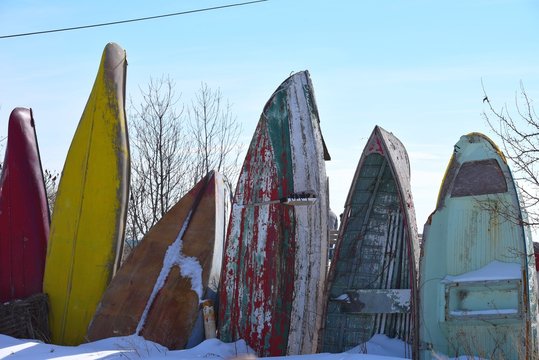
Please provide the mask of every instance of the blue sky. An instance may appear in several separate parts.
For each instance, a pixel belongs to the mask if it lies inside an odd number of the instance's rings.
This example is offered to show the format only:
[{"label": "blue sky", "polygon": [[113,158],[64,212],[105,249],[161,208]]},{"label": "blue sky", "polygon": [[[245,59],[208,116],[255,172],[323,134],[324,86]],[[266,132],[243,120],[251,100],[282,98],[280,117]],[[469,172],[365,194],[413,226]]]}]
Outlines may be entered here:
[{"label": "blue sky", "polygon": [[[15,106],[33,107],[44,168],[60,170],[95,77],[102,51],[107,42],[114,41],[126,49],[128,58],[127,94],[137,102],[140,87],[144,87],[152,76],[171,75],[184,102],[190,100],[202,81],[214,88],[219,87],[243,126],[244,144],[248,144],[265,102],[280,83],[293,71],[309,70],[314,84],[323,133],[333,159],[326,164],[330,182],[331,206],[336,213],[341,212],[361,152],[374,126],[379,125],[395,134],[407,148],[412,164],[412,186],[420,233],[430,212],[434,209],[439,186],[454,145],[462,135],[475,130],[493,136],[481,115],[484,109],[481,79],[494,107],[499,108],[505,104],[512,110],[521,80],[531,98],[539,100],[539,2],[511,0],[394,1],[378,0],[270,0],[259,4],[129,24],[76,31],[0,40],[0,136],[5,136],[9,114]],[[184,0],[128,1],[1,0],[0,5],[0,35],[44,30],[149,16],[228,4],[235,1]]]}]

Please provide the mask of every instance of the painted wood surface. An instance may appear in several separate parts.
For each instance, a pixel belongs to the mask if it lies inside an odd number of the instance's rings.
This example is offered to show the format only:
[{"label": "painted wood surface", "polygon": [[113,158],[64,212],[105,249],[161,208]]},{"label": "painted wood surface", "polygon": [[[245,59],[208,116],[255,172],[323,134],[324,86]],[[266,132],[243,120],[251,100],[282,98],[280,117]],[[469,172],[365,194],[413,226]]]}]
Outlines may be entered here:
[{"label": "painted wood surface", "polygon": [[[328,154],[324,148],[312,86],[308,72],[304,71],[293,75],[282,83],[266,104],[247,153],[236,189],[226,242],[221,279],[219,317],[219,333],[221,340],[228,342],[243,339],[261,356],[272,356],[311,353],[315,351],[322,310],[322,289],[325,278],[327,253],[327,226],[328,210],[324,154]],[[266,203],[301,191],[313,191],[317,196],[317,201],[311,206],[290,206],[280,203]]]},{"label": "painted wood surface", "polygon": [[53,342],[57,344],[76,345],[83,341],[89,323],[105,289],[119,264],[124,234],[129,181],[129,151],[124,107],[125,93],[126,58],[124,50],[111,42],[105,47],[95,82],[67,155],[59,185],[51,226],[44,281],[44,291],[49,295],[50,305],[49,316]]},{"label": "painted wood surface", "polygon": [[343,352],[369,340],[374,334],[383,334],[410,342],[414,340],[417,328],[415,321],[415,277],[419,244],[410,181],[410,167],[407,153],[401,142],[393,135],[376,125],[361,156],[347,199],[334,255],[329,272],[323,335],[320,344],[320,350],[324,352]]},{"label": "painted wood surface", "polygon": [[383,313],[387,314],[398,313],[409,313],[411,310],[411,289],[359,289],[355,290],[347,290],[345,294],[331,300],[339,303],[341,313],[352,314],[378,314]]},{"label": "painted wood surface", "polygon": [[15,108],[10,115],[8,126],[8,134],[0,184],[0,302],[22,299],[42,292],[46,250],[49,233],[49,211],[32,110],[24,108]]},{"label": "painted wood surface", "polygon": [[[204,299],[216,299],[221,266],[224,237],[224,187],[222,177],[219,173],[211,172],[173,206],[150,230],[125,261],[106,291],[88,330],[88,339],[92,341],[115,336],[140,335],[147,339],[161,344],[170,349],[183,349],[191,336],[200,310],[200,305]],[[198,343],[203,340],[203,334],[199,334]]]},{"label": "painted wood surface", "polygon": [[419,281],[420,307],[420,359],[434,358],[434,353],[444,353],[451,357],[465,354],[494,359],[537,359],[537,284],[533,246],[529,232],[520,224],[525,215],[520,208],[517,191],[511,173],[504,156],[493,142],[482,134],[473,133],[461,137],[456,145],[441,186],[436,209],[425,224],[421,254]]}]

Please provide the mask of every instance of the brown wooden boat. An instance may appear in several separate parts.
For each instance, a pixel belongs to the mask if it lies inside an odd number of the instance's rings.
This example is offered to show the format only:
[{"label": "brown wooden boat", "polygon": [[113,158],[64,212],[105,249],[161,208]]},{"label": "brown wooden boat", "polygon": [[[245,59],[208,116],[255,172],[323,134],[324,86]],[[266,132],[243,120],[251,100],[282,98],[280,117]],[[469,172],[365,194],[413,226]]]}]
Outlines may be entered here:
[{"label": "brown wooden boat", "polygon": [[346,351],[368,341],[374,335],[381,334],[408,342],[412,342],[417,339],[415,281],[418,245],[418,238],[413,201],[411,191],[409,159],[404,145],[394,135],[376,125],[362,153],[347,199],[335,251],[329,271],[327,289],[327,304],[324,315],[324,324],[319,351],[337,353]]},{"label": "brown wooden boat", "polygon": [[92,341],[115,336],[140,335],[147,339],[161,344],[171,349],[180,349],[185,347],[192,336],[198,336],[193,333],[202,300],[216,294],[220,271],[224,233],[223,219],[224,215],[224,189],[221,175],[212,171],[165,214],[161,220],[153,226],[140,243],[131,253],[122,266],[106,291],[88,330],[88,339]]}]

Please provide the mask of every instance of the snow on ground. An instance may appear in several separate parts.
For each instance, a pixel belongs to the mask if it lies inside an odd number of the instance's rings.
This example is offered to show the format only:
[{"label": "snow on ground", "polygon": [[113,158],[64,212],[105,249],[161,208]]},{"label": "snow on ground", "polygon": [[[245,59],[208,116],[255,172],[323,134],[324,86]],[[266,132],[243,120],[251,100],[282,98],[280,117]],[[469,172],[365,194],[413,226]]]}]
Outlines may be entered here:
[{"label": "snow on ground", "polygon": [[[47,344],[34,340],[21,340],[0,334],[0,359],[18,360],[23,359],[51,359],[66,360],[89,359],[121,359],[125,360],[146,359],[228,359],[241,358],[248,359],[247,354],[254,353],[243,340],[232,343],[224,343],[216,339],[210,339],[191,349],[170,351],[158,344],[145,340],[139,336],[134,336],[111,338],[81,345],[76,347],[62,346]],[[398,340],[390,339],[382,335],[377,335],[366,345],[360,346],[345,353],[337,354],[322,354],[282,357],[275,357],[271,359],[304,360],[367,360],[402,359],[404,355],[405,344]],[[361,351],[366,348],[369,354],[361,354]]]},{"label": "snow on ground", "polygon": [[[34,340],[22,340],[0,334],[0,359],[19,360],[53,359],[60,360],[99,359],[119,359],[126,360],[149,359],[210,359],[250,360],[254,359],[253,350],[249,348],[243,340],[232,343],[224,343],[216,339],[207,340],[192,349],[171,351],[160,345],[135,335],[124,337],[110,338],[74,347],[47,344]],[[336,354],[330,354],[326,353],[309,355],[281,357],[271,357],[272,360],[284,359],[289,360],[396,360],[410,358],[410,346],[399,340],[389,338],[384,335],[375,335],[370,341],[344,353]],[[453,360],[467,360],[474,359],[473,357],[462,356]],[[443,356],[436,357],[443,360],[452,360]]]},{"label": "snow on ground", "polygon": [[360,345],[346,352],[352,354],[371,354],[387,356],[391,357],[408,358],[412,358],[411,346],[403,341],[396,339],[391,339],[384,335],[375,335],[370,341],[365,344]]}]

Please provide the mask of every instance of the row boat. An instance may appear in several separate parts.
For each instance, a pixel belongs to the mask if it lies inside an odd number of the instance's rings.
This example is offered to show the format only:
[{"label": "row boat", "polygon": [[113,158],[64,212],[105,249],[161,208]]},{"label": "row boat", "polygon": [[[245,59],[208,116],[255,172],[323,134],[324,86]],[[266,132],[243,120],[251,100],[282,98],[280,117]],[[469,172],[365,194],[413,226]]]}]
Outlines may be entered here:
[{"label": "row boat", "polygon": [[172,349],[184,349],[190,341],[198,345],[204,338],[204,333],[195,333],[195,328],[201,302],[206,299],[216,300],[220,274],[224,233],[225,194],[222,176],[216,172],[210,172],[173,206],[149,231],[135,248],[131,252],[106,290],[89,328],[87,337],[91,341],[116,336],[138,335]]},{"label": "row boat", "polygon": [[504,155],[490,139],[480,133],[471,133],[460,138],[456,145],[441,186],[436,208],[425,225],[422,244],[419,279],[420,318],[419,359],[430,359],[440,353],[453,357],[464,354],[494,359],[530,359],[538,357],[537,340],[538,311],[537,304],[537,280],[533,246],[528,227],[523,226],[527,216],[520,206],[517,188]]},{"label": "row boat", "polygon": [[[322,293],[326,272],[327,244],[328,195],[324,160],[329,159],[322,137],[312,85],[308,71],[293,74],[279,86],[265,106],[246,155],[236,188],[224,252],[219,302],[219,336],[222,341],[229,342],[243,339],[261,356],[295,355],[315,352],[319,333],[323,300]],[[311,203],[309,195],[301,201],[291,195],[300,193],[315,195],[316,201]]]},{"label": "row boat", "polygon": [[392,134],[377,125],[367,142],[358,164],[346,202],[334,255],[331,262],[328,278],[323,334],[320,341],[319,351],[337,353],[346,351],[368,341],[373,335],[380,334],[412,343],[417,338],[416,289],[415,279],[419,244],[410,181],[410,166],[407,153],[402,143]]}]

